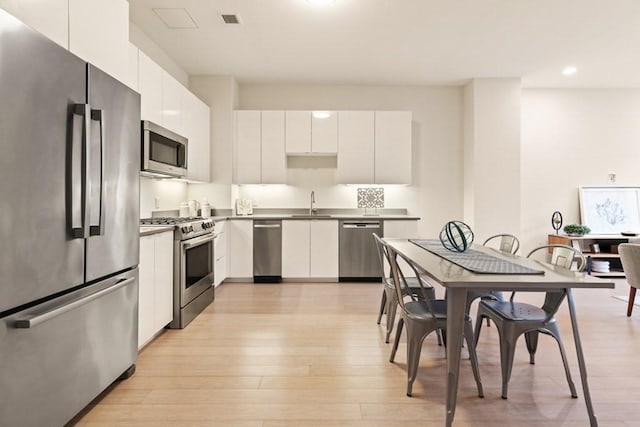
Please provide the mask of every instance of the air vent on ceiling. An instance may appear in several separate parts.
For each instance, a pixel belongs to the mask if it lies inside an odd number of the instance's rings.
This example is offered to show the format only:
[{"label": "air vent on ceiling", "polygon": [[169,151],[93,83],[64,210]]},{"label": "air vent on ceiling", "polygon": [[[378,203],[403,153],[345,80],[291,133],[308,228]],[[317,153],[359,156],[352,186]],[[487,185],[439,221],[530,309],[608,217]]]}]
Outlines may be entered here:
[{"label": "air vent on ceiling", "polygon": [[227,24],[240,24],[240,20],[238,16],[234,14],[221,14],[222,18],[226,25]]}]

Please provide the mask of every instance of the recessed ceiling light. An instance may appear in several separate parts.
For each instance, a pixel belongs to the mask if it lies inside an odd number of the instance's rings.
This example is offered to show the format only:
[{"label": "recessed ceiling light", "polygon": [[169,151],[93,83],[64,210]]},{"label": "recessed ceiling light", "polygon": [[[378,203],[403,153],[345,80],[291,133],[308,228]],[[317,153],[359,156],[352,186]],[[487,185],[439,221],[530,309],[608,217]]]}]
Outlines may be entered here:
[{"label": "recessed ceiling light", "polygon": [[562,74],[566,76],[570,76],[576,73],[577,72],[577,68],[574,66],[567,66],[562,70]]},{"label": "recessed ceiling light", "polygon": [[316,6],[327,6],[331,4],[335,3],[336,0],[305,0],[310,4]]}]

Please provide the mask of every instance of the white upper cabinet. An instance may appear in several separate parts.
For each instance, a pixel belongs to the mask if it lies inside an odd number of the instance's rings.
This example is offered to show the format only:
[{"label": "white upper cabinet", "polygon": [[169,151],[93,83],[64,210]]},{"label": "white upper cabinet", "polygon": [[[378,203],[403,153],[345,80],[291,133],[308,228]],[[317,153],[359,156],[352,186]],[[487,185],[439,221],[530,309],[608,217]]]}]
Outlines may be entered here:
[{"label": "white upper cabinet", "polygon": [[242,110],[235,113],[236,124],[235,181],[236,184],[253,184],[260,183],[261,173],[261,111],[256,111]]},{"label": "white upper cabinet", "polygon": [[66,49],[69,49],[69,23],[68,0],[0,0],[0,7],[15,16],[26,24],[44,35]]},{"label": "white upper cabinet", "polygon": [[188,169],[187,178],[192,181],[205,182],[210,182],[210,108],[196,96],[185,90],[183,93],[183,114],[185,115],[186,123],[185,135],[188,140],[188,152],[187,159]]},{"label": "white upper cabinet", "polygon": [[264,184],[282,184],[286,183],[286,165],[285,142],[285,111],[261,111],[261,178],[260,182]]},{"label": "white upper cabinet", "polygon": [[334,111],[315,111],[311,113],[311,150],[313,153],[326,154],[336,154],[338,150],[338,113]]},{"label": "white upper cabinet", "polygon": [[363,184],[374,183],[374,111],[339,111],[338,116],[339,123],[338,132],[337,182],[345,184]]},{"label": "white upper cabinet", "polygon": [[286,111],[286,124],[285,128],[286,142],[286,154],[336,154],[338,145],[338,117],[337,112],[329,111]]},{"label": "white upper cabinet", "polygon": [[129,3],[125,0],[69,0],[68,4],[69,18],[69,50],[75,54],[121,81],[126,83],[128,72],[129,22]]},{"label": "white upper cabinet", "polygon": [[140,50],[138,56],[138,90],[141,95],[141,119],[148,120],[162,126],[163,117],[162,112],[162,85],[163,69]]},{"label": "white upper cabinet", "polygon": [[311,111],[286,111],[286,117],[285,131],[286,137],[286,153],[299,154],[311,153]]},{"label": "white upper cabinet", "polygon": [[411,143],[412,139],[411,124],[411,111],[375,111],[375,184],[411,184]]},{"label": "white upper cabinet", "polygon": [[188,125],[187,126],[186,101],[186,88],[174,77],[163,71],[162,76],[162,126],[178,134],[186,137]]},{"label": "white upper cabinet", "polygon": [[0,7],[52,40],[87,61],[123,82],[127,82],[128,64],[129,24],[129,2],[124,0],[0,0]]},{"label": "white upper cabinet", "polygon": [[129,43],[128,52],[127,69],[127,73],[126,80],[123,82],[135,91],[139,91],[138,88],[139,53],[139,49],[131,43]]}]

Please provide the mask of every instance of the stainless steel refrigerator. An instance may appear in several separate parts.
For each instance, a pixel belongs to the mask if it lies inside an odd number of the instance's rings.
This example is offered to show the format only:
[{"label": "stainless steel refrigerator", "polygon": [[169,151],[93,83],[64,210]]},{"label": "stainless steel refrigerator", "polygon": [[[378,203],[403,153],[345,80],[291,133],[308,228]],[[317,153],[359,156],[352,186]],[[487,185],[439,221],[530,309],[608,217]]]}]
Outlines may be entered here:
[{"label": "stainless steel refrigerator", "polygon": [[63,426],[122,374],[131,374],[137,357],[139,176],[140,154],[140,96],[102,71],[78,58],[0,9],[0,426]]}]

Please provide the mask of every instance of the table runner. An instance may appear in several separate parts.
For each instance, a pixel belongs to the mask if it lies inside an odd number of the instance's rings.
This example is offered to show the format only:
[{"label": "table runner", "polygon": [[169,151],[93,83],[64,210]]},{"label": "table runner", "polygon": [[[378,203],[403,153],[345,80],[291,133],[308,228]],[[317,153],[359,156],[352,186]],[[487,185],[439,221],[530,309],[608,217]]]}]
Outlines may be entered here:
[{"label": "table runner", "polygon": [[539,270],[523,266],[495,256],[490,255],[481,251],[469,249],[463,252],[454,252],[444,248],[439,240],[431,239],[409,239],[410,242],[446,260],[474,273],[483,274],[544,274],[544,270]]}]

